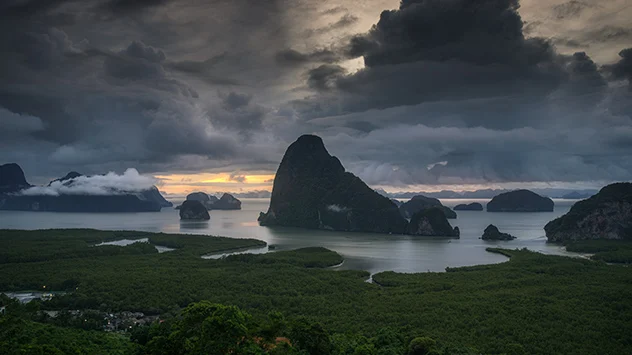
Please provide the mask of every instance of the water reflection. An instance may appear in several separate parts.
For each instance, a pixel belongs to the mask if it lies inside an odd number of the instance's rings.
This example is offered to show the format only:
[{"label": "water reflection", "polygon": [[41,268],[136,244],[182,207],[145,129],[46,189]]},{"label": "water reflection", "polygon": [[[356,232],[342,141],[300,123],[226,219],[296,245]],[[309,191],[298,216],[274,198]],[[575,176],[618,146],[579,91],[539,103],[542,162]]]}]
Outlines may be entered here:
[{"label": "water reflection", "polygon": [[[499,247],[512,249],[525,247],[537,251],[550,254],[569,254],[561,247],[545,243],[543,227],[547,222],[567,212],[573,201],[556,201],[555,211],[538,213],[491,213],[475,211],[458,211],[458,219],[449,221],[454,226],[460,226],[461,239],[452,239],[364,233],[350,233],[278,227],[260,227],[257,222],[258,213],[268,209],[269,199],[242,199],[242,211],[211,211],[211,221],[180,221],[177,209],[166,209],[158,213],[101,214],[0,211],[0,227],[18,229],[69,228],[90,228],[110,230],[135,230],[155,232],[197,234],[238,238],[256,238],[275,246],[275,250],[286,250],[312,246],[322,246],[342,254],[346,260],[340,269],[363,269],[373,273],[388,270],[407,272],[443,271],[447,267],[452,267],[503,262],[508,259],[501,255],[486,252],[486,247]],[[515,235],[518,239],[511,241],[483,241],[479,238],[489,223],[495,224],[501,231]],[[443,200],[444,204],[448,206],[476,201],[485,204],[487,200]]]},{"label": "water reflection", "polygon": [[205,230],[209,229],[209,221],[187,221],[181,220],[180,223],[180,231],[197,230]]}]

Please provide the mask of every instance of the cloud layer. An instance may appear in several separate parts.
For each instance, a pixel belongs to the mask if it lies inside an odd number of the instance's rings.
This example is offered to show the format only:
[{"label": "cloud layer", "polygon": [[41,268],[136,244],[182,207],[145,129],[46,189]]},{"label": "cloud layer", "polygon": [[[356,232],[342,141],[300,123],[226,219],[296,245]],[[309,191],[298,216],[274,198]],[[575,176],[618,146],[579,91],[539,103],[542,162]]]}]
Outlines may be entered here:
[{"label": "cloud layer", "polygon": [[62,181],[52,181],[48,186],[36,186],[20,191],[21,195],[33,196],[46,195],[50,196],[69,195],[120,195],[130,193],[135,193],[150,189],[155,183],[155,179],[145,176],[140,175],[136,169],[130,168],[120,175],[110,172],[104,175],[86,176],[80,176],[70,179]]},{"label": "cloud layer", "polygon": [[94,174],[134,167],[147,174],[226,172],[241,184],[249,170],[274,171],[287,145],[305,132],[322,135],[330,151],[339,156],[347,167],[371,184],[402,187],[425,184],[488,184],[524,182],[601,182],[628,179],[632,172],[632,85],[631,26],[627,20],[632,11],[623,1],[554,1],[546,4],[532,0],[453,0],[289,1],[227,1],[28,0],[4,2],[0,10],[0,162],[19,162],[34,181],[45,182],[72,169]]}]

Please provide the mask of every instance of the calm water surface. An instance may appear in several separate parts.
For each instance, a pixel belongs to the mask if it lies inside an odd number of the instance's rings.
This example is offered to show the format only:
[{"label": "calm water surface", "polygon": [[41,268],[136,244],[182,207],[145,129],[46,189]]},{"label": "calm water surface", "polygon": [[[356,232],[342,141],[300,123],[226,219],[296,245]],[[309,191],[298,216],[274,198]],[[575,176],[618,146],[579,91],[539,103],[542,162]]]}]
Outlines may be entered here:
[{"label": "calm water surface", "polygon": [[[497,246],[511,249],[524,247],[547,254],[573,255],[560,247],[546,243],[543,227],[549,221],[567,212],[575,201],[567,200],[555,200],[555,211],[536,213],[493,213],[470,211],[457,211],[458,218],[449,222],[461,230],[461,239],[452,239],[361,233],[349,233],[305,230],[296,228],[260,227],[256,220],[260,212],[268,209],[269,199],[242,199],[242,211],[211,211],[211,220],[207,222],[180,222],[177,209],[167,208],[158,213],[122,213],[102,214],[0,211],[0,228],[17,229],[80,228],[91,228],[109,230],[133,230],[157,232],[214,235],[238,238],[256,238],[275,245],[277,251],[310,246],[322,246],[342,254],[346,258],[340,269],[363,269],[374,273],[387,270],[405,272],[444,271],[446,267],[452,267],[503,262],[508,259],[500,255],[486,252],[484,248]],[[517,240],[509,241],[488,242],[479,239],[486,226],[493,223],[502,231],[516,236]],[[479,202],[485,205],[489,200],[451,200],[441,200],[447,206],[452,207],[461,203]]]}]

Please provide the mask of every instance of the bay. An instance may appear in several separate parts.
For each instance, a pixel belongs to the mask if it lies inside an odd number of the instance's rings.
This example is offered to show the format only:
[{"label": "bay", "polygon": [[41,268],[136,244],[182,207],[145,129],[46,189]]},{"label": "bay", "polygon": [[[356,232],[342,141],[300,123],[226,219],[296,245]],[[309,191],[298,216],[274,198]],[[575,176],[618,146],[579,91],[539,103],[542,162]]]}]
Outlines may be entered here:
[{"label": "bay", "polygon": [[[546,243],[543,227],[549,221],[567,212],[576,200],[555,200],[555,212],[523,213],[490,213],[483,211],[457,211],[458,218],[449,222],[461,230],[461,239],[454,239],[363,233],[351,233],[279,227],[260,227],[257,222],[259,212],[268,210],[269,199],[242,199],[242,211],[211,211],[211,220],[207,222],[180,222],[177,209],[165,208],[159,213],[68,213],[0,211],[0,228],[10,229],[89,228],[108,230],[133,230],[155,232],[210,235],[237,238],[254,238],[266,241],[270,245],[274,245],[274,251],[287,250],[312,246],[322,246],[340,253],[346,260],[337,269],[360,269],[375,273],[383,271],[410,272],[444,271],[446,267],[453,267],[498,263],[508,260],[504,256],[485,251],[487,247],[526,248],[547,254],[576,255],[565,251],[563,247]],[[502,231],[514,235],[518,239],[511,241],[484,241],[479,238],[488,224],[494,224]],[[480,202],[484,205],[489,201],[484,199],[445,199],[441,202],[449,208],[462,203]]]}]

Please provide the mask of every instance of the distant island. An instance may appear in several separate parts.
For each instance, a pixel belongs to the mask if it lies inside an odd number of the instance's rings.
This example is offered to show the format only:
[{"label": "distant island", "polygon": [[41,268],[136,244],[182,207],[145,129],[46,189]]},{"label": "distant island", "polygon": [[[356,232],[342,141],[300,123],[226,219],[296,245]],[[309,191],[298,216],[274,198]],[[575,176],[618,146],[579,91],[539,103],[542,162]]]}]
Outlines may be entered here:
[{"label": "distant island", "polygon": [[[215,197],[217,196],[207,194],[203,192],[197,192],[189,194],[186,198],[186,201],[199,201],[208,210],[241,210],[241,201],[232,195],[228,193],[224,193],[220,198]],[[181,209],[182,206],[177,206],[176,209]]]},{"label": "distant island", "polygon": [[453,209],[453,210],[458,211],[482,211],[484,210],[483,205],[477,202],[472,202],[474,203],[466,204],[462,204],[456,205]]},{"label": "distant island", "polygon": [[[0,210],[68,212],[158,212],[164,207],[170,207],[174,206],[163,197],[157,187],[145,183],[143,187],[134,186],[129,190],[121,189],[114,185],[108,185],[106,180],[118,177],[112,174],[92,176],[85,176],[76,172],[71,172],[61,178],[53,180],[45,186],[34,186],[27,183],[24,173],[19,165],[13,163],[0,166]],[[138,173],[132,169],[128,174],[138,177]]]},{"label": "distant island", "polygon": [[484,231],[483,235],[482,235],[481,239],[486,240],[498,240],[507,241],[511,240],[516,239],[516,237],[507,233],[504,233],[500,232],[498,228],[492,224],[489,224]]},{"label": "distant island", "polygon": [[403,217],[409,219],[416,213],[430,208],[437,208],[442,211],[446,218],[451,219],[456,219],[458,214],[448,207],[444,206],[438,199],[424,196],[422,195],[417,195],[407,202],[404,203],[399,206],[400,211]]},{"label": "distant island", "polygon": [[445,233],[452,237],[457,233],[451,228],[445,228],[445,223],[449,224],[443,213],[419,211],[410,217],[416,224],[411,228],[407,219],[402,216],[397,205],[369,187],[359,178],[350,172],[346,172],[339,159],[329,154],[321,138],[314,135],[303,135],[288,147],[276,173],[269,209],[266,213],[262,212],[258,220],[261,226],[285,226],[346,231],[425,235],[437,235]]},{"label": "distant island", "polygon": [[494,197],[487,205],[487,212],[552,212],[554,209],[554,202],[549,198],[541,196],[531,191],[522,189],[503,193]]},{"label": "distant island", "polygon": [[[379,193],[387,197],[394,198],[411,198],[417,195],[442,199],[489,199],[500,194],[512,191],[511,189],[484,189],[472,191],[462,191],[444,190],[436,192],[423,191],[411,192],[395,192],[389,193],[381,189],[375,189]],[[597,193],[598,189],[580,189],[582,190],[559,188],[535,188],[529,190],[537,194],[551,198],[570,199],[580,199],[587,198]]]},{"label": "distant island", "polygon": [[632,239],[632,183],[615,183],[602,188],[597,194],[585,200],[580,201],[574,204],[568,213],[548,223],[544,228],[549,242],[562,242],[574,240],[595,239]]}]

